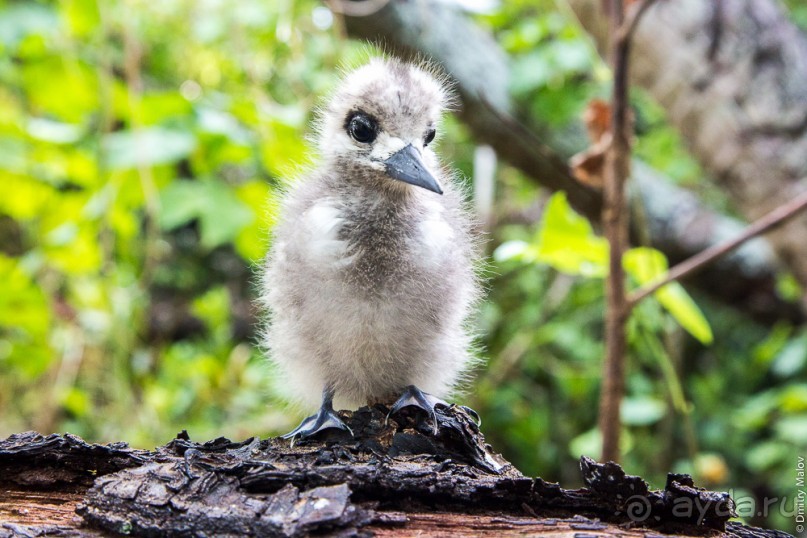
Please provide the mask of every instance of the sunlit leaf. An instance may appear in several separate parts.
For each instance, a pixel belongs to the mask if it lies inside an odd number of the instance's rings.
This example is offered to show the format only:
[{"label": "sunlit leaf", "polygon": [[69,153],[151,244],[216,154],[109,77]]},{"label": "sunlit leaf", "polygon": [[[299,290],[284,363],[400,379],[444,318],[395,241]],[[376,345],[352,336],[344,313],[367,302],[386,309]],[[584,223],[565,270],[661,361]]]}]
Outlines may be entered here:
[{"label": "sunlit leaf", "polygon": [[201,199],[204,186],[201,182],[196,182],[181,180],[172,183],[160,192],[160,204],[159,225],[164,230],[172,230],[190,222],[201,214],[204,203]]},{"label": "sunlit leaf", "polygon": [[753,447],[746,455],[746,462],[752,470],[759,472],[765,472],[778,463],[788,460],[791,454],[791,448],[778,442],[764,442]]},{"label": "sunlit leaf", "polygon": [[38,3],[13,3],[5,7],[0,7],[0,44],[9,48],[16,47],[26,36],[38,34],[48,34],[55,31],[58,27],[59,22],[58,15],[48,6]]},{"label": "sunlit leaf", "polygon": [[201,231],[201,244],[205,247],[211,249],[234,239],[242,229],[254,221],[256,215],[237,197],[233,191],[219,182],[211,182],[205,204],[200,215]]},{"label": "sunlit leaf", "polygon": [[92,409],[92,403],[87,392],[77,387],[70,387],[61,398],[61,404],[67,412],[77,417],[81,417],[87,414]]},{"label": "sunlit leaf", "polygon": [[97,72],[90,66],[79,61],[66,61],[57,57],[50,57],[45,60],[27,63],[22,68],[22,75],[28,101],[35,114],[40,117],[48,115],[67,123],[77,124],[86,121],[89,115],[97,112],[99,101]]},{"label": "sunlit leaf", "polygon": [[776,424],[775,428],[780,438],[786,439],[799,446],[807,446],[807,413],[780,418]]},{"label": "sunlit leaf", "polygon": [[[679,283],[673,282],[663,287],[654,293],[655,297],[662,305],[685,330],[704,344],[710,344],[713,340],[713,335],[709,324],[699,307]],[[627,272],[641,285],[646,285],[655,281],[663,276],[666,272],[668,267],[666,257],[660,252],[654,249],[646,248],[635,248],[627,251],[623,259],[623,264]]]},{"label": "sunlit leaf", "polygon": [[4,188],[14,196],[0,196],[0,212],[23,221],[32,219],[39,215],[56,194],[53,188],[29,177],[0,173],[0,179]]},{"label": "sunlit leaf", "polygon": [[8,172],[12,172],[18,174],[25,174],[27,165],[27,148],[23,141],[19,139],[11,137],[0,136],[0,171],[4,170]]},{"label": "sunlit leaf", "polygon": [[807,331],[789,341],[778,354],[771,365],[772,372],[779,377],[788,377],[794,375],[803,369],[807,361]]},{"label": "sunlit leaf", "polygon": [[60,144],[64,144],[77,141],[82,136],[82,130],[80,126],[50,120],[42,118],[32,118],[28,121],[27,130],[32,137],[45,141]]},{"label": "sunlit leaf", "polygon": [[0,365],[0,371],[9,366],[27,377],[33,377],[41,374],[51,361],[51,352],[47,337],[51,321],[47,300],[42,290],[26,272],[18,260],[6,256],[0,253],[0,280],[3,290],[0,294]]},{"label": "sunlit leaf", "polygon": [[784,387],[780,394],[779,405],[782,411],[793,413],[807,412],[807,383],[795,383]]},{"label": "sunlit leaf", "polygon": [[513,259],[521,259],[527,251],[529,246],[525,241],[515,240],[511,240],[503,243],[497,247],[493,254],[494,260],[501,262]]},{"label": "sunlit leaf", "polygon": [[626,398],[622,401],[621,408],[621,414],[623,422],[627,425],[642,426],[653,424],[663,418],[667,411],[667,406],[665,402],[659,399],[648,396],[635,396]]},{"label": "sunlit leaf", "polygon": [[537,250],[536,254],[539,261],[550,265],[560,271],[568,273],[594,277],[601,277],[607,275],[608,244],[605,240],[595,235],[588,220],[576,213],[569,204],[564,193],[559,192],[554,194],[547,203],[536,240]]},{"label": "sunlit leaf", "polygon": [[193,314],[204,322],[210,331],[223,330],[226,337],[230,337],[230,314],[231,310],[230,301],[230,295],[226,287],[220,286],[208,291],[204,294],[194,300],[191,306],[191,310]]},{"label": "sunlit leaf", "polygon": [[278,199],[267,183],[261,180],[254,180],[240,186],[236,190],[236,194],[241,201],[251,208],[252,212],[257,218],[248,225],[244,227],[235,239],[235,245],[236,249],[243,259],[253,263],[258,262],[263,258],[268,247],[268,232],[272,228],[277,212]]},{"label": "sunlit leaf", "polygon": [[569,453],[574,458],[578,458],[582,455],[596,458],[602,451],[602,436],[599,430],[595,428],[585,432],[572,439],[569,443]]},{"label": "sunlit leaf", "polygon": [[175,130],[171,130],[159,127],[152,127],[137,130],[116,132],[108,135],[104,138],[103,143],[107,164],[111,169],[122,169],[171,163],[186,157],[192,152],[196,144],[195,138],[190,132]]},{"label": "sunlit leaf", "polygon": [[71,0],[62,4],[63,13],[71,31],[76,35],[81,36],[91,36],[93,32],[97,32],[100,21],[100,11],[96,0]]},{"label": "sunlit leaf", "polygon": [[241,201],[232,188],[217,180],[205,181],[178,181],[171,184],[161,192],[160,226],[166,230],[171,230],[198,219],[200,227],[200,238],[202,246],[211,249],[235,238],[242,229],[253,222],[255,215],[248,205]]},{"label": "sunlit leaf", "polygon": [[203,132],[224,135],[232,141],[241,144],[246,144],[250,142],[250,135],[248,131],[241,126],[235,117],[223,111],[207,107],[203,107],[198,110],[199,120],[199,127]]},{"label": "sunlit leaf", "polygon": [[84,222],[80,223],[66,222],[47,234],[47,243],[42,247],[50,263],[56,268],[65,273],[72,275],[90,274],[98,270],[102,263],[102,256],[101,247],[94,229],[90,223]]},{"label": "sunlit leaf", "polygon": [[277,120],[273,120],[265,127],[267,131],[265,141],[259,146],[264,167],[276,177],[286,177],[294,173],[297,168],[306,163],[308,154],[305,142],[301,137],[298,128]]}]

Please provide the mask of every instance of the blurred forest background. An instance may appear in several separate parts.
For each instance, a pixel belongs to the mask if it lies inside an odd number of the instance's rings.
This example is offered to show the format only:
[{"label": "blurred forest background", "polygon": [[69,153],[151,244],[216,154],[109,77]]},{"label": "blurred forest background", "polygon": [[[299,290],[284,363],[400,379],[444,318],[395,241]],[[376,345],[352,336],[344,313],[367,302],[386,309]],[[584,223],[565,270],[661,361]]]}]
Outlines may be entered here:
[{"label": "blurred forest background", "polygon": [[[272,371],[256,345],[255,270],[267,248],[278,185],[309,161],[306,136],[316,106],[337,80],[340,66],[358,63],[369,53],[367,43],[350,37],[344,18],[316,0],[0,1],[0,437],[26,430],[69,432],[100,442],[124,440],[144,449],[165,443],[183,428],[196,440],[274,435],[290,430],[303,415],[286,409],[274,395]],[[597,407],[603,352],[603,245],[586,219],[574,212],[563,195],[553,194],[503,157],[497,162],[461,118],[450,116],[444,127],[438,152],[465,175],[488,225],[489,291],[477,321],[484,359],[461,401],[480,412],[487,439],[523,472],[572,486],[579,481],[576,461],[580,454],[598,456]],[[631,318],[628,394],[623,406],[625,468],[663,487],[666,471],[691,472],[700,486],[733,490],[735,497],[793,496],[796,457],[807,448],[807,330],[804,325],[803,284],[786,264],[774,263],[767,310],[757,312],[745,300],[752,290],[729,295],[702,279],[643,303]],[[454,3],[434,0],[495,41],[509,69],[508,91],[514,113],[564,159],[588,145],[581,118],[590,100],[609,96],[610,71],[567,0],[527,0]],[[685,139],[653,96],[637,87],[630,100],[636,120],[635,156],[666,183],[694,193],[700,205],[729,219],[744,216],[701,159],[693,158]],[[807,26],[807,5],[790,0],[779,9],[803,31]],[[762,523],[745,505],[740,511],[749,521],[790,529],[793,519],[774,512]],[[482,195],[492,186],[483,169],[495,166],[495,197]],[[730,268],[712,278],[726,282],[734,278]],[[659,247],[672,261],[680,252]]]}]

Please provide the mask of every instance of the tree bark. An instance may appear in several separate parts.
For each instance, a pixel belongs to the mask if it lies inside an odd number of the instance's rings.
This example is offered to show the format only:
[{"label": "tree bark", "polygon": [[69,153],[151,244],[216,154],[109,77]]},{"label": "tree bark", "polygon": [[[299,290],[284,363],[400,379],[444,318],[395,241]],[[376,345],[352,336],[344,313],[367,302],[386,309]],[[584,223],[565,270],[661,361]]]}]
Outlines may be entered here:
[{"label": "tree bark", "polygon": [[91,445],[72,435],[42,436],[31,431],[0,441],[0,538],[44,535],[97,537],[112,533],[139,536],[305,536],[310,534],[408,536],[422,532],[430,536],[485,536],[548,535],[556,537],[610,536],[647,537],[665,532],[686,536],[722,532],[727,536],[782,537],[786,534],[747,527],[726,520],[733,515],[733,502],[727,493],[710,492],[694,486],[687,475],[670,474],[663,491],[652,491],[641,478],[627,475],[617,464],[599,464],[588,458],[581,458],[580,466],[585,488],[572,490],[523,475],[486,445],[478,427],[462,408],[438,409],[439,433],[435,436],[419,411],[403,412],[386,422],[387,408],[380,406],[340,413],[356,435],[337,430],[292,446],[287,440],[251,438],[237,444],[221,438],[205,443],[192,443],[185,432],[156,451],[135,450],[122,443]]},{"label": "tree bark", "polygon": [[[647,11],[635,32],[635,44],[631,62],[632,81],[645,89],[666,109],[669,120],[682,134],[693,153],[748,220],[754,220],[807,190],[807,38],[787,19],[778,2],[771,0],[677,0],[658,2]],[[782,260],[803,286],[807,286],[807,214],[770,234],[769,240]],[[605,50],[607,35],[600,0],[569,0],[583,27],[595,38],[601,51]]]}]

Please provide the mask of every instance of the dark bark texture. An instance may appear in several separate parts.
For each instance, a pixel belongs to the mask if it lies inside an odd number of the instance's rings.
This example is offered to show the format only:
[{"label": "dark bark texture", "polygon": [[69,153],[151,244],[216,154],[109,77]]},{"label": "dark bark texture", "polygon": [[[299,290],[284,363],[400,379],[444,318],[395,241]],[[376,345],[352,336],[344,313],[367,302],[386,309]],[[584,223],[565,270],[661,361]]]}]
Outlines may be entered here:
[{"label": "dark bark texture", "polygon": [[70,435],[18,434],[0,442],[0,537],[35,536],[99,536],[121,534],[140,536],[250,536],[360,535],[409,536],[419,533],[435,536],[483,536],[548,535],[581,538],[604,536],[706,535],[784,537],[784,533],[751,528],[729,521],[734,505],[728,494],[697,489],[687,475],[670,475],[664,491],[651,491],[641,478],[627,475],[616,463],[602,464],[581,457],[581,474],[587,488],[571,490],[523,475],[490,448],[467,413],[456,407],[438,410],[440,432],[435,436],[419,411],[404,412],[387,422],[384,406],[341,414],[355,433],[355,438],[340,430],[293,446],[286,440],[251,438],[237,444],[224,438],[194,444],[184,432],[168,444],[153,451],[129,449],[125,444],[94,445]]},{"label": "dark bark texture", "polygon": [[[492,37],[480,28],[452,3],[435,1],[391,0],[366,16],[344,16],[348,33],[353,37],[379,43],[389,52],[407,58],[422,55],[437,61],[456,82],[460,101],[459,115],[479,142],[492,146],[502,158],[542,185],[553,190],[564,190],[575,207],[595,223],[599,223],[602,193],[579,184],[571,175],[565,160],[588,145],[582,125],[574,131],[580,135],[576,138],[568,131],[561,140],[554,140],[548,128],[524,117],[512,117],[512,104],[508,92],[510,75],[508,58]],[[635,162],[632,168],[632,197],[640,202],[631,204],[631,208],[644,207],[643,211],[632,216],[633,225],[646,229],[646,233],[634,230],[634,237],[650,236],[652,245],[665,253],[673,264],[741,233],[743,223],[706,207],[691,193],[674,185],[661,174],[641,162]],[[689,280],[699,288],[727,303],[735,305],[762,321],[787,319],[797,322],[805,320],[804,308],[784,301],[774,291],[779,262],[765,239],[758,239],[748,243]],[[332,0],[347,5],[370,4],[370,0]],[[597,25],[607,24],[607,18],[597,10]],[[633,61],[642,54],[643,46],[639,45]],[[600,10],[601,0],[589,0]]]}]

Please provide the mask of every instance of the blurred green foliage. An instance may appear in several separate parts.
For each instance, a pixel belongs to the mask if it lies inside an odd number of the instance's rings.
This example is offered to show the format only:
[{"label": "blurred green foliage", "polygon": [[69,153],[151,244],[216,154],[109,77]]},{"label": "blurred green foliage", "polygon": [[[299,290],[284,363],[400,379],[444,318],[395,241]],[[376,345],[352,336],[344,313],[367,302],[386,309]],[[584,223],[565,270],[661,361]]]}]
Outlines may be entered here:
[{"label": "blurred green foliage", "polygon": [[[271,388],[273,375],[256,344],[253,270],[265,252],[279,186],[310,158],[305,139],[314,106],[335,81],[338,66],[361,58],[366,46],[345,39],[340,20],[315,0],[167,0],[158,3],[139,0],[0,1],[0,261],[0,437],[22,430],[69,431],[94,441],[126,440],[143,448],[165,443],[183,427],[196,439],[276,434],[289,429],[298,418],[277,401]],[[598,453],[596,418],[602,354],[603,243],[558,195],[552,199],[503,163],[497,177],[496,227],[491,234],[490,295],[477,320],[487,363],[477,371],[465,401],[481,413],[490,442],[525,472],[572,485],[579,481],[575,458]],[[693,472],[700,483],[749,495],[794,495],[792,467],[807,443],[807,331],[783,324],[762,328],[731,309],[673,286],[655,300],[644,301],[631,319],[628,397],[624,403],[626,468],[661,485],[667,470]],[[476,16],[512,56],[513,94],[521,113],[533,115],[557,144],[577,152],[580,113],[591,98],[608,96],[609,72],[561,2],[520,0],[503,3],[494,13]],[[723,196],[708,185],[659,108],[637,91],[632,99],[637,118],[637,156],[723,207]],[[473,144],[462,125],[449,117],[440,151],[467,176],[472,176]],[[637,284],[655,278],[667,262],[654,251],[639,248],[627,263]],[[539,223],[527,224],[512,215],[535,213],[536,204],[545,210]],[[766,524],[786,528],[793,522],[775,513]],[[794,17],[803,23],[804,7],[791,0]]]},{"label": "blurred green foliage", "polygon": [[[574,212],[562,191],[552,195],[543,210],[543,215],[536,234],[531,243],[520,241],[509,241],[500,245],[494,253],[494,259],[499,262],[516,259],[524,263],[546,265],[566,274],[600,278],[607,276],[609,246],[604,238],[596,236],[589,221]],[[700,310],[679,283],[673,282],[659,289],[654,295],[658,301],[686,331],[703,343],[711,344],[713,337],[710,326]],[[639,286],[649,285],[663,278],[669,268],[665,255],[654,248],[638,247],[625,252],[623,262],[627,276]]]}]

